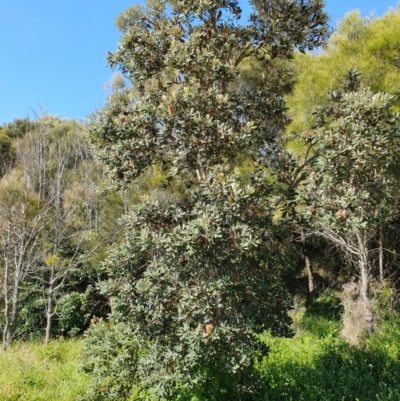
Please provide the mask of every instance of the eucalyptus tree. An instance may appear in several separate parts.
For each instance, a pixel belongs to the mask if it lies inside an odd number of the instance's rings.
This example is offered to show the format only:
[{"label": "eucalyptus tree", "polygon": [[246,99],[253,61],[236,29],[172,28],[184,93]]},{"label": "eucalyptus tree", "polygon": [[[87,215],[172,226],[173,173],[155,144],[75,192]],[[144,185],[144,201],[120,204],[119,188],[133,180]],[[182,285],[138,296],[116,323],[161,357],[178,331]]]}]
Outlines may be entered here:
[{"label": "eucalyptus tree", "polygon": [[353,70],[348,73],[343,90],[331,91],[329,105],[316,110],[316,128],[306,132],[302,139],[313,144],[316,158],[310,168],[307,180],[299,190],[300,197],[309,206],[303,211],[315,233],[324,237],[346,253],[357,269],[360,298],[364,306],[364,317],[367,330],[373,330],[373,311],[369,293],[370,274],[373,265],[372,261],[377,227],[387,224],[394,216],[395,211],[394,206],[398,193],[398,181],[395,167],[398,163],[400,154],[400,115],[393,111],[396,97],[383,93],[373,93],[367,88],[360,86],[357,73]]},{"label": "eucalyptus tree", "polygon": [[[202,399],[256,399],[257,381],[251,364],[256,352],[255,334],[267,329],[278,335],[287,332],[287,308],[290,303],[280,276],[287,263],[276,236],[279,227],[272,222],[281,194],[272,188],[272,166],[288,159],[279,155],[280,135],[288,122],[284,99],[286,89],[279,82],[277,69],[280,65],[282,80],[288,72],[283,66],[296,48],[304,52],[325,42],[327,17],[322,10],[323,2],[318,0],[296,1],[253,1],[253,14],[245,22],[238,1],[215,0],[203,1],[152,1],[145,6],[129,7],[115,22],[122,33],[117,51],[107,56],[111,66],[118,67],[130,84],[111,96],[106,107],[93,115],[92,135],[97,145],[99,157],[120,186],[139,178],[151,167],[158,166],[165,175],[165,186],[178,182],[183,190],[167,199],[146,199],[134,206],[125,218],[126,237],[122,245],[111,248],[105,268],[110,277],[102,288],[112,299],[112,322],[124,326],[126,334],[117,348],[108,349],[105,341],[102,354],[95,354],[99,346],[94,337],[89,342],[87,370],[97,373],[96,384],[91,390],[93,399],[128,399],[134,385],[139,389],[139,397],[155,396],[163,399],[190,398],[195,395]],[[258,68],[271,72],[262,74],[262,85],[255,89],[243,84],[242,66],[250,57]],[[110,379],[115,372],[104,372],[103,366],[113,357],[126,361],[120,381]],[[244,157],[252,159],[255,167],[245,174],[239,167]],[[271,169],[266,169],[263,160],[270,161]]]}]

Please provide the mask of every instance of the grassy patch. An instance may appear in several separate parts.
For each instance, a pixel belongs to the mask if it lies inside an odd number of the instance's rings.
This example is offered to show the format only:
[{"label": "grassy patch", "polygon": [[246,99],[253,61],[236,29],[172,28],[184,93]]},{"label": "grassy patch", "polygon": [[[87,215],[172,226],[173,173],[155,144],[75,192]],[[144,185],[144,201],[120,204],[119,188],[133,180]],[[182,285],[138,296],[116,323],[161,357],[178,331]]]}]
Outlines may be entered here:
[{"label": "grassy patch", "polygon": [[331,324],[326,325],[327,332],[325,336],[321,335],[322,323],[318,329],[318,336],[309,331],[303,332],[292,339],[278,339],[266,334],[262,335],[262,340],[271,350],[267,357],[258,363],[259,370],[265,379],[265,391],[263,399],[278,401],[317,401],[321,400],[344,401],[381,401],[398,400],[400,392],[400,321],[393,320],[382,324],[381,332],[367,339],[363,347],[357,348],[347,343],[332,332]]},{"label": "grassy patch", "polygon": [[293,317],[294,329],[297,334],[303,333],[307,333],[312,336],[318,338],[332,337],[337,335],[340,331],[341,328],[340,317],[343,311],[338,298],[330,295],[326,295],[320,297],[312,304],[307,307],[304,306],[299,309]]},{"label": "grassy patch", "polygon": [[[265,332],[260,338],[270,350],[268,354],[256,363],[257,369],[262,376],[265,386],[260,400],[272,401],[398,401],[400,392],[400,320],[393,318],[383,323],[379,332],[364,341],[364,345],[359,348],[352,346],[339,337],[339,325],[336,315],[329,316],[333,309],[315,305],[310,309],[306,310],[299,321],[300,329],[294,338],[276,338]],[[47,347],[40,343],[28,343],[16,344],[0,354],[0,401],[74,401],[78,399],[86,399],[85,390],[89,387],[89,377],[78,370],[82,348],[82,341],[74,339],[68,341],[58,340],[51,343]],[[137,398],[133,393],[129,401],[133,401]]]},{"label": "grassy patch", "polygon": [[79,357],[81,350],[81,343],[76,340],[63,341],[58,339],[47,346],[40,343],[24,343],[13,345],[5,352],[0,352],[0,400],[7,401],[75,401],[79,395],[84,393],[88,378],[82,372],[78,372]]}]

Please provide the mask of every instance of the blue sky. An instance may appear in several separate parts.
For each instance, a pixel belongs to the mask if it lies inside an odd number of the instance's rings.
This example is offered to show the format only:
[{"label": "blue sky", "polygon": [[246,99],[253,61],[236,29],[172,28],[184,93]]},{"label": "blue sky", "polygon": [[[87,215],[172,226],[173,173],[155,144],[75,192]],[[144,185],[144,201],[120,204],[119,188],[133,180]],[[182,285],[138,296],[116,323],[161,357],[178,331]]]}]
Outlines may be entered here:
[{"label": "blue sky", "polygon": [[[111,79],[113,72],[108,68],[105,55],[116,48],[120,32],[113,26],[115,17],[134,2],[126,0],[0,0],[0,123],[11,122],[14,118],[33,117],[32,109],[37,112],[40,108],[52,114],[81,120],[103,104],[106,94],[104,86]],[[359,9],[363,15],[368,15],[372,12],[379,17],[391,7],[396,7],[398,0],[383,0],[379,1],[365,0],[326,0],[327,10],[331,17],[332,26],[349,11]]]}]

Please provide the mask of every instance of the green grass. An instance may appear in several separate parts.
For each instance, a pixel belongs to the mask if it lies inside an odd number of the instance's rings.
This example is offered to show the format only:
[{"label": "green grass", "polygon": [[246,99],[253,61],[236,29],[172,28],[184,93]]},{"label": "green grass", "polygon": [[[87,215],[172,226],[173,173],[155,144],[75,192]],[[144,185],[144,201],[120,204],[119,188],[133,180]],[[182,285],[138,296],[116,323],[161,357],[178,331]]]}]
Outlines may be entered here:
[{"label": "green grass", "polygon": [[[357,348],[348,344],[340,338],[340,323],[333,309],[316,305],[303,312],[297,320],[298,332],[294,338],[275,338],[265,332],[260,338],[271,350],[262,360],[258,360],[256,364],[265,384],[263,391],[262,400],[269,401],[400,401],[400,319],[392,319],[382,323],[379,333],[366,339],[364,346]],[[78,370],[82,341],[74,339],[53,341],[47,347],[40,343],[23,343],[12,346],[5,352],[0,352],[0,401],[76,401],[81,394],[85,400],[85,390],[89,383],[89,378]],[[136,398],[132,396],[131,401]]]},{"label": "green grass", "polygon": [[79,395],[84,393],[89,377],[78,371],[79,357],[81,350],[81,343],[76,340],[59,340],[51,342],[48,346],[40,343],[22,343],[13,345],[5,351],[0,351],[0,401],[75,401]]},{"label": "green grass", "polygon": [[[271,351],[263,360],[258,362],[258,368],[264,379],[265,387],[263,399],[277,401],[372,401],[400,400],[400,320],[391,320],[382,324],[380,332],[366,340],[364,345],[360,349],[350,345],[340,338],[337,329],[332,322],[323,317],[318,322],[318,317],[305,316],[305,324],[309,327],[313,320],[317,329],[300,332],[295,338],[291,339],[274,338],[266,333],[260,338],[269,346]],[[325,335],[323,335],[323,328],[325,324]]]}]

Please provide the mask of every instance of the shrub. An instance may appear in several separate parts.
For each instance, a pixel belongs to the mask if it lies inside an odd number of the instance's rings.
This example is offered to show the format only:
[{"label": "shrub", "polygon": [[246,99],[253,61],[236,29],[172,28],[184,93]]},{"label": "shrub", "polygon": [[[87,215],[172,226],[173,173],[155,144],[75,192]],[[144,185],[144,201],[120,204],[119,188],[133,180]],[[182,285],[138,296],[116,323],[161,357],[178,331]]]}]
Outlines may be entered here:
[{"label": "shrub", "polygon": [[98,401],[128,400],[131,394],[134,390],[134,381],[133,381],[135,369],[137,353],[137,346],[132,340],[132,335],[130,332],[130,328],[122,324],[110,324],[105,322],[101,319],[94,318],[89,330],[85,335],[85,347],[82,359],[82,370],[92,375],[92,380],[87,389],[85,396],[81,400],[86,401],[91,400]]}]

